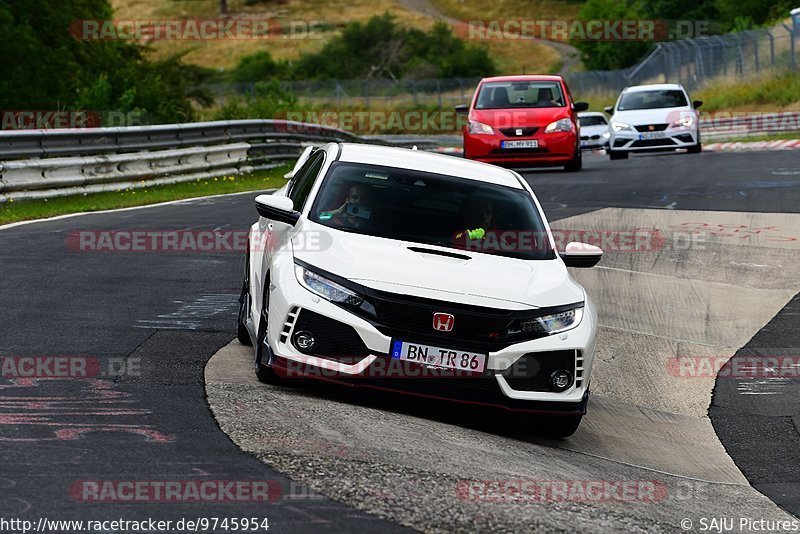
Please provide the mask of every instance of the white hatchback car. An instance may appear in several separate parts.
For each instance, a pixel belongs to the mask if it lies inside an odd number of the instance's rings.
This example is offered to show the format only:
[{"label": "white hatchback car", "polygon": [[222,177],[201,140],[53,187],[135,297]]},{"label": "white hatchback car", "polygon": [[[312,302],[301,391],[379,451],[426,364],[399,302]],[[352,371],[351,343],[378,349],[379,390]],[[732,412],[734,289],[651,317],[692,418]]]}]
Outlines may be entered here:
[{"label": "white hatchback car", "polygon": [[581,149],[588,150],[604,148],[608,146],[610,135],[610,130],[607,117],[603,112],[580,112],[578,114],[580,126],[580,143]]},{"label": "white hatchback car", "polygon": [[599,261],[603,251],[592,245],[570,242],[560,254],[541,208],[529,185],[514,171],[459,158],[404,149],[354,144],[329,144],[317,149],[308,148],[291,173],[291,182],[274,194],[257,196],[258,223],[252,225],[239,312],[238,338],[242,343],[255,345],[255,370],[262,382],[287,381],[289,377],[313,378],[415,395],[421,404],[443,399],[524,412],[539,433],[560,436],[572,435],[586,410],[597,328],[596,308],[585,291],[570,275],[566,267],[591,267]]},{"label": "white hatchback car", "polygon": [[698,108],[702,105],[701,101],[691,102],[684,88],[678,84],[652,84],[628,87],[621,92],[614,107],[605,108],[606,113],[612,113],[609,146],[609,159],[625,159],[630,152],[645,152],[668,151],[684,148],[690,153],[700,153],[702,147],[700,137]]}]

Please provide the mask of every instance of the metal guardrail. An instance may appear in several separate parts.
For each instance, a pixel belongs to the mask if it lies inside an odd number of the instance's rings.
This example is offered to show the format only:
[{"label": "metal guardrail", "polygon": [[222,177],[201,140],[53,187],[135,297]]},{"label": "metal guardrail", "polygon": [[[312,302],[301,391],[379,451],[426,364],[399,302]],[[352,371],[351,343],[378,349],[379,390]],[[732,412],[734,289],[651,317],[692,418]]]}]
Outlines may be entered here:
[{"label": "metal guardrail", "polygon": [[390,143],[374,138],[362,138],[345,131],[318,125],[276,120],[239,120],[227,121],[130,127],[84,129],[7,131],[0,132],[0,203],[10,200],[33,199],[143,187],[166,183],[174,183],[274,167],[282,161],[295,159],[308,143],[337,142],[361,142],[402,146],[404,143]]}]

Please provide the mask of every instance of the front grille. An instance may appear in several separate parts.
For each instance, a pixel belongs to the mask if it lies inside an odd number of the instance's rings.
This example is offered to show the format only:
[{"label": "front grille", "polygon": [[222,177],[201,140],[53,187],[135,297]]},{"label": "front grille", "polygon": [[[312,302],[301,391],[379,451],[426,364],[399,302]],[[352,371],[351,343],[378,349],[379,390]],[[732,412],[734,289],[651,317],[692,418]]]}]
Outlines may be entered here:
[{"label": "front grille", "polygon": [[[500,132],[507,137],[526,137],[534,135],[538,129],[538,127],[524,127],[520,128],[501,128]],[[516,130],[520,130],[521,132],[519,135]]]},{"label": "front grille", "polygon": [[637,131],[641,132],[658,131],[662,131],[666,130],[669,125],[667,122],[662,124],[637,125],[634,126]]},{"label": "front grille", "polygon": [[[553,391],[550,382],[550,375],[557,370],[567,370],[573,373],[577,384],[578,376],[576,355],[581,353],[574,350],[564,350],[562,351],[555,351],[531,353],[526,354],[520,358],[502,374],[512,389],[519,391]],[[581,382],[583,369],[581,365]]]},{"label": "front grille", "polygon": [[311,332],[317,341],[313,351],[313,355],[346,363],[356,363],[371,353],[353,327],[309,310],[302,309],[295,323],[293,332],[306,331]]},{"label": "front grille", "polygon": [[[509,327],[515,322],[533,315],[557,313],[572,306],[520,311],[509,310],[476,306],[385,292],[365,288],[366,296],[371,309],[368,313],[363,307],[351,310],[368,320],[385,335],[400,340],[434,345],[459,350],[468,350],[482,352],[494,352],[521,341],[543,337],[547,334],[535,333],[508,334]],[[450,332],[435,330],[433,326],[433,317],[435,313],[446,313],[454,316],[454,325]]]},{"label": "front grille", "polygon": [[[378,328],[388,335],[410,341],[425,341],[455,349],[498,350],[514,317],[514,311],[457,304],[427,299],[408,297],[381,292],[375,292],[372,301],[377,315]],[[449,333],[433,329],[433,313],[451,313],[455,318],[453,328]]]},{"label": "front grille", "polygon": [[634,143],[630,146],[635,147],[658,147],[673,146],[676,144],[669,138],[664,138],[660,139],[647,139],[634,141]]},{"label": "front grille", "polygon": [[516,155],[543,154],[549,154],[550,152],[547,148],[541,147],[537,147],[535,148],[517,148],[501,149],[499,148],[491,150],[490,154],[495,155],[502,155],[512,157]]}]

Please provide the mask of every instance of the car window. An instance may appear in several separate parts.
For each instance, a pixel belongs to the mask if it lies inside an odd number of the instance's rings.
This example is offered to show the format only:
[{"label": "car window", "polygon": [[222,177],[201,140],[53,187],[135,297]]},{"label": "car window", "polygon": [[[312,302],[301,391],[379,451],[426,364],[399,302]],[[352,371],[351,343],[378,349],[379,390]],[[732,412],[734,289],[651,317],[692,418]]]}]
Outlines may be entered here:
[{"label": "car window", "polygon": [[648,109],[670,108],[675,107],[683,107],[688,105],[686,97],[683,91],[677,90],[657,90],[629,92],[622,95],[617,110],[622,111]]},{"label": "car window", "polygon": [[313,185],[324,163],[325,153],[321,151],[310,157],[306,163],[298,172],[293,179],[287,195],[294,201],[294,209],[300,211],[303,207]]},{"label": "car window", "polygon": [[553,82],[530,81],[532,82],[492,82],[483,84],[480,89],[475,109],[537,108],[550,107],[564,107],[564,96],[559,82]]},{"label": "car window", "polygon": [[309,214],[310,219],[323,225],[345,231],[373,236],[531,260],[553,258],[554,254],[542,220],[528,191],[485,182],[412,170],[342,162],[337,162],[331,165]]},{"label": "car window", "polygon": [[608,124],[605,118],[601,116],[585,116],[579,118],[580,126],[603,126]]}]

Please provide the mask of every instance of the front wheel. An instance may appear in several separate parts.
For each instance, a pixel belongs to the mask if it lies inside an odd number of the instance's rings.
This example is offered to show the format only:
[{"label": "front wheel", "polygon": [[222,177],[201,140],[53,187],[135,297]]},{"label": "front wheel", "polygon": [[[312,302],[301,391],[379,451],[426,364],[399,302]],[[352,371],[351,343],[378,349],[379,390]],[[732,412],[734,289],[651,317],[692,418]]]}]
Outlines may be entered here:
[{"label": "front wheel", "polygon": [[248,277],[249,266],[246,262],[245,272],[242,291],[239,300],[239,306],[237,326],[237,338],[240,343],[247,346],[251,346],[252,342],[246,323],[250,311],[249,275]]},{"label": "front wheel", "polygon": [[582,420],[582,415],[555,415],[527,414],[527,421],[530,430],[539,435],[551,437],[568,437],[574,434],[578,428]]},{"label": "front wheel", "polygon": [[267,342],[268,328],[269,292],[269,278],[265,283],[264,297],[262,300],[262,309],[260,314],[257,339],[255,365],[255,372],[256,376],[260,382],[270,384],[275,384],[280,382],[280,378],[270,365],[272,361],[272,353]]},{"label": "front wheel", "polygon": [[610,160],[616,160],[627,159],[629,154],[625,151],[621,151],[609,150],[608,152]]},{"label": "front wheel", "polygon": [[687,153],[692,154],[697,154],[702,152],[702,145],[699,141],[696,145],[693,145],[689,147],[688,146]]}]

